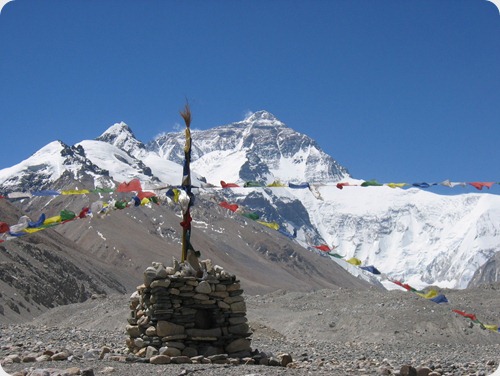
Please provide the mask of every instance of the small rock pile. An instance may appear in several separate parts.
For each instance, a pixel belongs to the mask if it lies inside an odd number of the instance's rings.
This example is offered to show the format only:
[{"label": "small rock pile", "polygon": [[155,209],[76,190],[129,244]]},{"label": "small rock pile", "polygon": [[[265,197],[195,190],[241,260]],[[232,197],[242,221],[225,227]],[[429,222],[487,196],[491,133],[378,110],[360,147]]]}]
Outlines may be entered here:
[{"label": "small rock pile", "polygon": [[210,260],[201,261],[198,270],[191,268],[189,263],[178,263],[174,258],[173,266],[167,267],[156,261],[144,271],[144,284],[140,285],[130,298],[130,315],[126,329],[129,336],[126,342],[129,349],[135,356],[148,359],[150,363],[164,364],[169,363],[218,363],[237,363],[241,362],[253,364],[260,355],[257,351],[252,352],[250,336],[252,335],[246,317],[246,306],[239,280],[219,266],[213,266]]}]

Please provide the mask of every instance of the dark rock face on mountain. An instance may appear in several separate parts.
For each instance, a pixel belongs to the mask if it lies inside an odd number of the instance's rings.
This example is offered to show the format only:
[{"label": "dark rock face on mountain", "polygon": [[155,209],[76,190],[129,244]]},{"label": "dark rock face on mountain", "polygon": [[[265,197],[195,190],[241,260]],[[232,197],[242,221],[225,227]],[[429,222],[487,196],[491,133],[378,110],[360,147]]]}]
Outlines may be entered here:
[{"label": "dark rock face on mountain", "polygon": [[500,252],[497,252],[483,265],[477,270],[469,283],[468,287],[477,287],[481,285],[500,282]]}]

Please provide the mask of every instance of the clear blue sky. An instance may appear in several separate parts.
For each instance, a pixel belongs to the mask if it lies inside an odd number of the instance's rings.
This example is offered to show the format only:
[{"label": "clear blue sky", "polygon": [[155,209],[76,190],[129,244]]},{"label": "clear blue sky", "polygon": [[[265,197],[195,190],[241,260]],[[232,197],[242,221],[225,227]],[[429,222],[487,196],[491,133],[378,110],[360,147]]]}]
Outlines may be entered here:
[{"label": "clear blue sky", "polygon": [[94,139],[115,122],[126,121],[140,141],[147,142],[159,133],[172,130],[182,120],[178,114],[187,96],[193,110],[193,128],[205,129],[241,120],[248,111],[267,110],[290,127],[315,139],[324,150],[349,170],[355,179],[376,179],[380,182],[439,182],[448,178],[454,181],[500,181],[500,14],[494,4],[485,0],[213,0],[174,1],[164,0],[15,0],[4,7],[0,15],[0,168],[9,167],[23,160],[48,143],[58,139],[70,145],[85,139]]}]

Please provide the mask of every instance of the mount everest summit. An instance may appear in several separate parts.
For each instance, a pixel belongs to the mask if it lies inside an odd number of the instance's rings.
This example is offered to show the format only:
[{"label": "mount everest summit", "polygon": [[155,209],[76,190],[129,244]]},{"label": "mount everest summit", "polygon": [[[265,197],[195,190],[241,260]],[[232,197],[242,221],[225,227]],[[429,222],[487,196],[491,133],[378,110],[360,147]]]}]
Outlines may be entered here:
[{"label": "mount everest summit", "polygon": [[[287,233],[296,233],[295,243],[316,253],[315,245],[326,244],[346,258],[357,257],[365,265],[373,265],[390,278],[404,281],[418,288],[430,285],[452,288],[465,288],[473,279],[475,283],[498,281],[500,275],[495,256],[500,250],[500,196],[484,193],[443,196],[419,189],[395,189],[387,187],[346,187],[341,190],[336,187],[337,182],[355,182],[346,169],[323,151],[314,140],[288,127],[267,111],[259,111],[238,122],[205,130],[192,130],[192,159],[191,168],[193,185],[201,188],[195,193],[200,200],[225,201],[236,203],[247,211],[257,212],[263,221],[275,222]],[[47,189],[113,187],[118,183],[138,178],[145,189],[180,185],[184,155],[184,132],[165,133],[146,143],[137,140],[132,131],[125,123],[116,123],[94,140],[84,140],[72,146],[56,140],[15,166],[0,170],[0,193],[29,192]],[[287,187],[242,187],[247,181],[255,181],[264,186],[276,181],[309,184],[310,189],[294,189]],[[366,273],[340,259],[333,260],[356,276]],[[242,188],[220,189],[220,181],[238,183]],[[482,273],[483,264],[488,266],[488,273]]]}]

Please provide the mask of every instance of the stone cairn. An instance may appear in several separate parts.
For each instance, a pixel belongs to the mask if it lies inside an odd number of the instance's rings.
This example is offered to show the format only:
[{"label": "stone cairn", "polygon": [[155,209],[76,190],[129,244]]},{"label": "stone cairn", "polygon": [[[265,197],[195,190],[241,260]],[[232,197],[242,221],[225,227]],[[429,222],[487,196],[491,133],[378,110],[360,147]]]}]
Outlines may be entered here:
[{"label": "stone cairn", "polygon": [[[220,266],[213,266],[210,260],[200,261],[201,270],[194,270],[189,263],[178,263],[174,257],[173,266],[167,267],[156,261],[144,271],[144,281],[130,297],[130,315],[126,329],[129,336],[127,343],[130,352],[138,357],[147,359],[151,363],[231,363],[262,364],[262,355],[251,349],[251,333],[246,316],[246,306],[239,281]],[[273,365],[284,365],[283,357]]]}]

